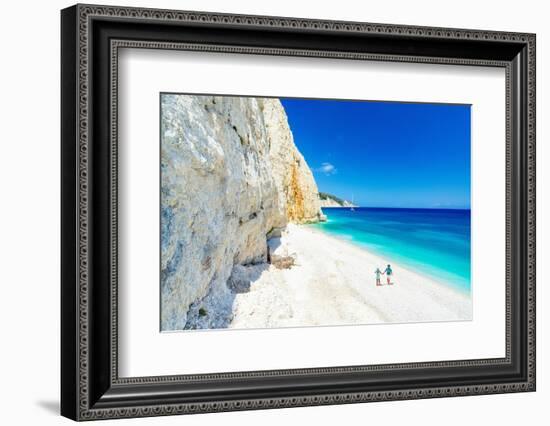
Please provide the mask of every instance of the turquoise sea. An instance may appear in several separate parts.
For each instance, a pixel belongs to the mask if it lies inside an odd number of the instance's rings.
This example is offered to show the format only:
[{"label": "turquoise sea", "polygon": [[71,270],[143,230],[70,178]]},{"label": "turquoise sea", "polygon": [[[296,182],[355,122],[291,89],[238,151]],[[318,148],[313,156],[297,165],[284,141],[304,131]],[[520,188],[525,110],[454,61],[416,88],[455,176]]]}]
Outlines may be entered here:
[{"label": "turquoise sea", "polygon": [[[438,209],[379,208],[358,207],[353,211],[349,208],[322,208],[323,212],[328,218],[327,222],[310,225],[329,234],[346,240],[401,265],[425,274],[465,292],[470,292],[470,262],[471,218],[470,210]],[[380,265],[381,269],[386,265]]]}]

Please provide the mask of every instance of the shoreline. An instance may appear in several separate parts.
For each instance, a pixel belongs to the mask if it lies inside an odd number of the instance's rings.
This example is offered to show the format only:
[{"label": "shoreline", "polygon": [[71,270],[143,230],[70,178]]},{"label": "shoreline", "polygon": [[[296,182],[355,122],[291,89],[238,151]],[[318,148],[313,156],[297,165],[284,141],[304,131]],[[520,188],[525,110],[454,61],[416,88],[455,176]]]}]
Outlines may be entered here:
[{"label": "shoreline", "polygon": [[437,273],[432,273],[428,271],[420,270],[415,269],[413,262],[397,260],[394,255],[390,254],[379,253],[368,247],[364,244],[360,242],[355,242],[352,238],[348,238],[327,232],[324,231],[316,227],[311,227],[312,232],[315,232],[335,239],[343,243],[367,252],[370,256],[382,259],[392,265],[397,264],[406,265],[401,267],[402,269],[415,274],[423,276],[427,279],[438,283],[467,296],[471,295],[471,285],[467,288],[457,283],[454,283],[442,276],[438,276]]},{"label": "shoreline", "polygon": [[[471,295],[449,285],[391,261],[355,244],[304,225],[289,224],[281,237],[281,241],[289,255],[295,259],[294,265],[287,269],[278,269],[273,265],[263,264],[240,267],[241,275],[251,277],[248,291],[234,294],[232,317],[228,328],[266,328],[351,325],[447,321],[467,321],[472,319],[472,306]],[[381,268],[391,262],[394,273],[393,285],[375,286],[375,267]],[[382,284],[386,281],[383,275]]]}]

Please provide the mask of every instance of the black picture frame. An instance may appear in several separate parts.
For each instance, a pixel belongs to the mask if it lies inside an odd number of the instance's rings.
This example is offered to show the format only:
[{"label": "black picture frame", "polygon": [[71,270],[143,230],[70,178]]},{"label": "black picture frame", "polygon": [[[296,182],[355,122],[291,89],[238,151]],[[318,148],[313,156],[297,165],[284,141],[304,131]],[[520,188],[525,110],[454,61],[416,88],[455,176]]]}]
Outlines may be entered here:
[{"label": "black picture frame", "polygon": [[[62,249],[61,288],[61,414],[75,420],[83,420],[240,410],[529,391],[535,391],[535,34],[284,18],[87,5],[76,5],[61,11],[61,137]],[[369,60],[494,66],[506,68],[506,193],[507,199],[506,232],[506,354],[505,358],[368,366],[330,366],[314,369],[264,371],[187,376],[119,378],[117,366],[117,161],[116,130],[117,49],[124,46],[138,48],[215,50],[246,54],[290,55]]]}]

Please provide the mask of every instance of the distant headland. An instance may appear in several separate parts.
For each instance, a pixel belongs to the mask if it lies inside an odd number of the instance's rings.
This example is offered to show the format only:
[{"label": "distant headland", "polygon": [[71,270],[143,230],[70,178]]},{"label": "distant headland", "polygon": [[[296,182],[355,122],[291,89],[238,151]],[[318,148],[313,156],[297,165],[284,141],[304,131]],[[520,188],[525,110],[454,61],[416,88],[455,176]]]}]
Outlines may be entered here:
[{"label": "distant headland", "polygon": [[359,207],[348,200],[343,199],[331,194],[323,192],[319,192],[319,198],[321,207]]}]

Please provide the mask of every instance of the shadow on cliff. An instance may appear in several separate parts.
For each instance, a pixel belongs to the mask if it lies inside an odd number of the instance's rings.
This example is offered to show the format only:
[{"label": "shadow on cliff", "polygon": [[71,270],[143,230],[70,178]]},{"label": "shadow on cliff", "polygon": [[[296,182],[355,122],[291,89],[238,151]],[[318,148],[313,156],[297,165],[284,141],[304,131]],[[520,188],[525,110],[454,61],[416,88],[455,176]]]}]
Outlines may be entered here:
[{"label": "shadow on cliff", "polygon": [[226,284],[233,294],[245,293],[249,292],[253,283],[259,279],[264,271],[267,271],[270,265],[267,263],[258,263],[260,264],[240,265],[235,265],[231,275]]},{"label": "shadow on cliff", "polygon": [[233,319],[233,315],[235,300],[238,294],[250,292],[253,283],[260,279],[264,271],[269,269],[270,264],[266,263],[257,263],[259,264],[237,265],[234,266],[230,277],[225,284],[227,288],[211,289],[205,297],[193,303],[189,308],[187,315],[187,321],[184,329],[188,330],[203,329],[219,329],[228,328]]}]

